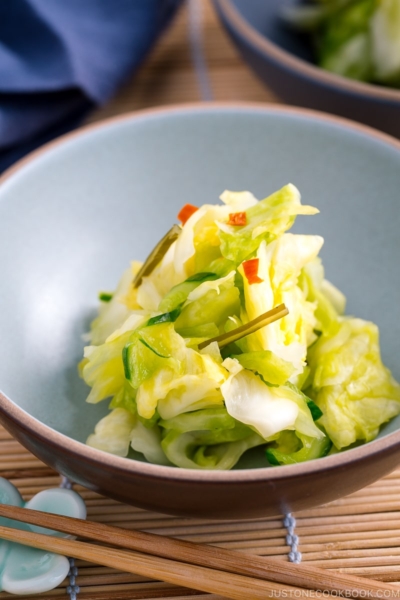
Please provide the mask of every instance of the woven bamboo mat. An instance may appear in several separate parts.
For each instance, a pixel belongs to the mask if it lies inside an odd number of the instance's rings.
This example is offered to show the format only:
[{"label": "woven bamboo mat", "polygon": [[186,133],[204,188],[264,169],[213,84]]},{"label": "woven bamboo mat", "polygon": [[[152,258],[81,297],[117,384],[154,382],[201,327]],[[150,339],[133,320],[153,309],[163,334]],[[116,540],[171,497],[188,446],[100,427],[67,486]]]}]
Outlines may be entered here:
[{"label": "woven bamboo mat", "polygon": [[[300,539],[299,547],[304,560],[325,568],[372,577],[384,581],[400,582],[400,469],[375,484],[353,495],[320,508],[295,515],[297,520],[296,532]],[[89,519],[131,529],[138,528],[164,535],[170,535],[185,539],[287,560],[286,530],[280,518],[261,519],[256,521],[217,522],[175,518],[148,512],[121,504],[80,487],[75,487],[87,503]],[[97,111],[91,116],[90,121],[98,121],[110,116],[147,107],[201,100],[195,72],[192,66],[188,38],[187,8],[184,8],[139,72],[107,106]],[[208,0],[199,0],[203,11],[204,49],[213,95],[216,100],[234,100],[268,102],[276,102],[277,98],[250,72],[233,47],[219,24]],[[77,560],[78,574],[76,583],[80,586],[79,600],[134,600],[162,598],[172,600],[183,600],[195,597],[199,600],[223,600],[215,596],[207,595],[83,562]],[[60,484],[60,476],[25,450],[0,427],[0,476],[10,479],[19,489],[26,500],[40,491]],[[67,579],[58,589],[43,595],[46,600],[66,598]],[[0,599],[12,597],[5,593],[0,593]]]},{"label": "woven bamboo mat", "polygon": [[[400,469],[371,486],[352,495],[319,508],[296,514],[296,530],[303,559],[321,567],[397,583],[400,587]],[[80,486],[74,486],[84,499],[88,509],[88,519],[130,529],[139,529],[201,543],[212,544],[238,551],[279,558],[286,561],[289,549],[286,543],[286,531],[281,518],[269,518],[250,521],[237,521],[223,522],[171,517],[131,507],[101,496]],[[195,597],[199,600],[221,600],[218,596],[207,595],[76,560],[78,571],[76,582],[80,587],[79,600],[150,600],[158,598],[173,600],[183,600]],[[33,456],[0,427],[0,476],[8,478],[19,490],[26,501],[41,490],[60,486],[60,476]],[[58,589],[40,596],[49,600],[67,597],[66,589],[70,582],[66,579]],[[0,598],[29,598],[0,593]]]}]

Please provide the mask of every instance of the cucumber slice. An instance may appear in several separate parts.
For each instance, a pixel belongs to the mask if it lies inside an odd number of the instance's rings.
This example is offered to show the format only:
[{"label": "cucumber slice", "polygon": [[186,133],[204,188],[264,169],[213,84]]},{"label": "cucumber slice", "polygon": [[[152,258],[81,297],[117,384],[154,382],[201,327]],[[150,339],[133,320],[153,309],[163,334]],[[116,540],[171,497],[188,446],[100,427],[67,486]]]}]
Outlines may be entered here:
[{"label": "cucumber slice", "polygon": [[113,293],[109,292],[99,292],[98,297],[99,300],[103,302],[109,302],[111,301],[113,297]]},{"label": "cucumber slice", "polygon": [[177,308],[173,310],[172,311],[161,314],[151,318],[147,321],[146,326],[150,326],[155,325],[166,322],[173,322],[177,319],[181,312],[180,308]]},{"label": "cucumber slice", "polygon": [[167,312],[173,311],[183,304],[187,299],[190,293],[205,281],[216,280],[220,276],[212,272],[201,272],[190,277],[183,282],[173,287],[163,299],[159,306],[159,310]]},{"label": "cucumber slice", "polygon": [[219,293],[215,290],[211,290],[203,296],[184,307],[180,315],[175,322],[175,328],[178,333],[210,323],[214,323],[218,328],[225,323],[229,316],[234,315],[238,315],[240,310],[239,291],[236,287],[223,290]]}]

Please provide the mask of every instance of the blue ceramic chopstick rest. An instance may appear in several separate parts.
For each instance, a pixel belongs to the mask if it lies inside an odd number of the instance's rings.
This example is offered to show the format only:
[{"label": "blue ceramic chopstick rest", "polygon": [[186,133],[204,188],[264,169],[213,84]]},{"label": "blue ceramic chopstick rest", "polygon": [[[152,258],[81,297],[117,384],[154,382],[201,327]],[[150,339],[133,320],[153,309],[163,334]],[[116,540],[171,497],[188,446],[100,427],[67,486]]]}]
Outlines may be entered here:
[{"label": "blue ceramic chopstick rest", "polygon": [[[4,591],[14,594],[28,594],[41,593],[55,588],[65,579],[70,568],[68,558],[18,544],[0,540],[0,592]],[[0,503],[84,519],[86,518],[86,507],[81,497],[75,491],[57,488],[41,491],[29,501],[25,503],[18,491],[11,483],[4,478],[0,478]],[[72,538],[68,535],[4,518],[0,518],[0,525],[61,537]]]}]

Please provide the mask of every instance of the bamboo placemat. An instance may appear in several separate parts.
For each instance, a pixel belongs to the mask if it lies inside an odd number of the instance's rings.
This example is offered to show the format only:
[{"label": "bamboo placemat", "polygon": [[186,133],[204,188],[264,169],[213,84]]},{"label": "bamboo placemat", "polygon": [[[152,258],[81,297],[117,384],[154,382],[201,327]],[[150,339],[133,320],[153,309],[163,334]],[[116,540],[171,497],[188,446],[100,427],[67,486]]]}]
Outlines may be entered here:
[{"label": "bamboo placemat", "polygon": [[[352,495],[319,508],[296,513],[296,532],[303,559],[321,567],[397,583],[400,587],[400,469],[376,483]],[[146,511],[119,503],[79,486],[73,487],[85,500],[88,510],[88,519],[130,529],[139,529],[192,541],[216,545],[235,550],[287,560],[289,548],[286,542],[287,531],[281,518],[269,518],[250,521],[231,521],[227,522],[173,517]],[[80,586],[79,600],[150,600],[158,598],[173,600],[183,600],[195,597],[199,600],[220,600],[217,596],[207,595],[76,560],[77,571],[76,584]],[[0,476],[8,478],[19,490],[26,501],[42,490],[60,486],[60,476],[28,452],[0,426]],[[67,598],[66,589],[70,581],[66,579],[60,587],[41,596],[47,600]],[[7,598],[23,599],[31,596],[13,596],[0,592],[0,599]]]}]

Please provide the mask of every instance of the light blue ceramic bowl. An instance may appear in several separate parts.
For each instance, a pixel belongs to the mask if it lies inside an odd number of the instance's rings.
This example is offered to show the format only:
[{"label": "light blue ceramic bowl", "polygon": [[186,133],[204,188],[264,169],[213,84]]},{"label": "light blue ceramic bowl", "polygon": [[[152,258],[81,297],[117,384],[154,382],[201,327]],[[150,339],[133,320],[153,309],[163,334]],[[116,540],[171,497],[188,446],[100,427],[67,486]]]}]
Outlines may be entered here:
[{"label": "light blue ceramic bowl", "polygon": [[76,369],[84,344],[81,338],[96,310],[98,289],[112,289],[132,258],[143,259],[174,221],[181,204],[214,202],[225,188],[237,190],[249,189],[261,198],[291,181],[299,187],[305,203],[319,207],[321,214],[312,218],[299,217],[295,230],[324,235],[323,257],[329,278],[348,296],[348,312],[379,323],[384,361],[400,380],[400,267],[400,142],[341,120],[305,111],[274,107],[209,105],[150,111],[126,116],[84,129],[38,151],[6,174],[0,186],[0,390],[0,419],[34,454],[78,482],[122,500],[161,511],[219,517],[256,516],[309,507],[347,494],[377,479],[400,463],[400,416],[384,428],[380,439],[357,449],[300,465],[268,468],[262,455],[250,454],[240,466],[247,468],[230,472],[201,472],[162,467],[108,455],[82,444],[107,409],[107,401],[96,406],[84,404],[88,390],[79,378]]},{"label": "light blue ceramic bowl", "polygon": [[261,79],[287,103],[322,110],[359,121],[400,137],[400,90],[356,81],[335,74],[318,67],[315,63],[311,45],[305,36],[300,36],[286,26],[282,18],[283,10],[287,7],[297,4],[302,0],[212,0],[225,27],[244,58]]}]

